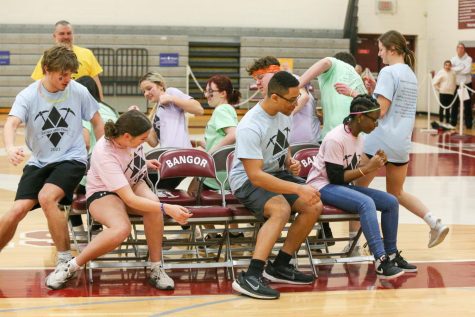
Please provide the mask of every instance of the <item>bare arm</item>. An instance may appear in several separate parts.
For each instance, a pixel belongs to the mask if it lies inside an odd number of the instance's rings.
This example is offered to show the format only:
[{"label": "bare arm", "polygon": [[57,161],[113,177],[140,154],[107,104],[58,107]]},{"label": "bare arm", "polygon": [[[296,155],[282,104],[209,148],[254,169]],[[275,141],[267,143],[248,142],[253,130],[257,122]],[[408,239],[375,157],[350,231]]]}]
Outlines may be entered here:
[{"label": "bare arm", "polygon": [[312,65],[300,78],[300,83],[299,87],[303,87],[308,84],[311,80],[323,73],[327,71],[332,65],[332,61],[328,58],[323,58],[317,62]]},{"label": "bare arm", "polygon": [[173,102],[174,104],[182,109],[186,112],[197,115],[202,115],[204,114],[204,110],[200,103],[197,100],[193,99],[184,99],[177,96],[171,95],[164,93],[159,98],[159,104],[164,105],[169,104],[167,103]]},{"label": "bare arm", "polygon": [[[134,193],[131,187],[127,185],[115,191],[127,206],[134,209],[149,213],[150,212],[161,212],[160,202],[151,200],[144,197],[139,196]],[[183,207],[178,205],[164,204],[165,213],[174,219],[181,224],[186,224],[188,218],[192,216],[187,209]]]},{"label": "bare arm", "polygon": [[151,128],[153,129],[151,129],[146,141],[151,147],[156,147],[159,143],[159,141],[157,135],[155,131],[155,129]]},{"label": "bare arm", "polygon": [[90,121],[91,122],[96,140],[99,140],[104,134],[104,124],[102,119],[98,111],[96,111],[96,112]]},{"label": "bare arm", "polygon": [[100,100],[103,101],[104,99],[103,94],[103,90],[101,82],[98,75],[97,75],[93,77],[92,77],[96,83],[98,88]]},{"label": "bare arm", "polygon": [[318,203],[320,200],[320,195],[317,190],[309,185],[302,184],[304,185],[282,180],[262,170],[263,164],[263,160],[249,159],[241,159],[242,162],[247,175],[250,181],[254,186],[263,188],[268,191],[283,194],[296,194],[306,203],[312,205]]},{"label": "bare arm", "polygon": [[236,140],[236,127],[228,127],[223,129],[226,134],[226,136],[217,144],[209,150],[209,153],[213,153],[214,152],[218,149],[224,146],[234,144]]},{"label": "bare arm", "polygon": [[85,128],[84,127],[82,131],[83,137],[87,151],[89,152],[90,146],[90,137],[89,130]]},{"label": "bare arm", "polygon": [[300,96],[297,102],[297,105],[293,111],[292,114],[294,114],[298,112],[306,105],[310,98],[310,97],[306,89],[304,88],[300,88]]},{"label": "bare arm", "polygon": [[381,118],[384,117],[388,110],[391,105],[391,101],[383,96],[382,95],[378,95],[377,100],[381,108],[380,115]]},{"label": "bare arm", "polygon": [[14,142],[17,128],[22,122],[18,117],[12,116],[8,116],[4,128],[4,143],[8,158],[9,162],[15,166],[19,164],[23,161],[25,157],[22,148],[14,145]]}]

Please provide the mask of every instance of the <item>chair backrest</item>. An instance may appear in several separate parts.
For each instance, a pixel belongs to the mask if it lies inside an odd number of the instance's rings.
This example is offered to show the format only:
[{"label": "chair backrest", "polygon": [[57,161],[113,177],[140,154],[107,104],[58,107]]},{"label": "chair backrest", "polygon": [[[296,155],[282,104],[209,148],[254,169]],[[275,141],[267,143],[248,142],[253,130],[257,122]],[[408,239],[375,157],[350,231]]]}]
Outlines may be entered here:
[{"label": "chair backrest", "polygon": [[306,148],[312,149],[319,148],[319,145],[318,145],[311,143],[294,143],[296,144],[292,144],[289,146],[292,156],[302,149],[308,149]]},{"label": "chair backrest", "polygon": [[211,154],[215,162],[216,170],[219,171],[227,171],[226,161],[229,154],[230,153],[234,151],[235,147],[235,145],[229,145],[222,147],[217,150]]},{"label": "chair backrest", "polygon": [[[174,148],[167,147],[163,148],[160,148],[152,149],[146,153],[145,154],[145,158],[148,160],[156,159],[158,160],[160,156],[160,155],[169,150],[176,149]],[[148,172],[151,173],[155,174],[158,172],[154,169],[148,169]]]},{"label": "chair backrest", "polygon": [[234,158],[234,151],[233,151],[229,153],[226,159],[226,169],[228,177],[232,167]]},{"label": "chair backrest", "polygon": [[162,153],[159,158],[161,165],[159,173],[160,175],[160,179],[179,177],[205,177],[216,178],[216,172],[214,160],[209,154],[204,151],[196,149],[174,149]]},{"label": "chair backrest", "polygon": [[300,172],[298,176],[302,177],[303,178],[307,178],[313,163],[316,160],[319,148],[305,148],[296,152],[293,156],[294,159],[299,161],[301,163],[301,167]]}]

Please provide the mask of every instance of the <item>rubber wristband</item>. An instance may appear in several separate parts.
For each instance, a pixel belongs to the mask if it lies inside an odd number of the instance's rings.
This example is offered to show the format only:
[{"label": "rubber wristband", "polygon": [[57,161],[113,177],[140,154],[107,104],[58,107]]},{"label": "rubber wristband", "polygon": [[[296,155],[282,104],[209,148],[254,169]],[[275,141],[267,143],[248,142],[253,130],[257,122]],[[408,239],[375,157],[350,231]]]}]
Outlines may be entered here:
[{"label": "rubber wristband", "polygon": [[164,207],[164,203],[160,203],[160,209],[164,216],[165,215],[166,215]]},{"label": "rubber wristband", "polygon": [[362,168],[358,168],[358,170],[361,174],[362,176],[366,176],[365,175],[361,169]]}]

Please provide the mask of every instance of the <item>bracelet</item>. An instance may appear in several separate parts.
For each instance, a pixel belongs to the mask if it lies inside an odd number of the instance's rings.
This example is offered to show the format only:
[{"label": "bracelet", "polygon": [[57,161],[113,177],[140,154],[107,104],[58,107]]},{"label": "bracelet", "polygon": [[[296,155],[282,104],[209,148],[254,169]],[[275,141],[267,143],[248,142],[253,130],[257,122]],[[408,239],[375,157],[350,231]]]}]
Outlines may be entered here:
[{"label": "bracelet", "polygon": [[350,89],[349,97],[354,97],[352,95],[353,93],[353,89]]},{"label": "bracelet", "polygon": [[164,216],[165,215],[166,215],[164,207],[164,203],[160,203],[160,209]]},{"label": "bracelet", "polygon": [[365,175],[361,169],[362,168],[358,168],[358,170],[361,174],[362,176],[366,176]]}]

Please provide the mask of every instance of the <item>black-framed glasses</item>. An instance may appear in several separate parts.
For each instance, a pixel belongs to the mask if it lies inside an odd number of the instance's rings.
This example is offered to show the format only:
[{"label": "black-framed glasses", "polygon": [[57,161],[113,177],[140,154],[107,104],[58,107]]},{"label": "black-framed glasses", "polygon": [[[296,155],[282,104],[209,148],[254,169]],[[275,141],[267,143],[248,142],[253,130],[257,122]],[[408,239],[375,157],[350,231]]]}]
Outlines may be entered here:
[{"label": "black-framed glasses", "polygon": [[290,103],[291,104],[293,104],[297,102],[301,95],[300,93],[297,97],[290,99],[289,99],[277,93],[274,93],[274,94]]},{"label": "black-framed glasses", "polygon": [[379,119],[379,117],[377,118],[372,117],[369,115],[365,113],[361,114],[364,115],[366,117],[371,119],[373,123],[374,124],[376,125],[378,123]]},{"label": "black-framed glasses", "polygon": [[209,95],[213,94],[215,92],[219,92],[219,90],[209,89],[208,90],[204,90],[203,93],[204,95],[208,94]]}]

